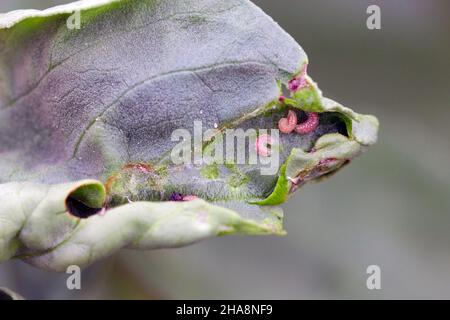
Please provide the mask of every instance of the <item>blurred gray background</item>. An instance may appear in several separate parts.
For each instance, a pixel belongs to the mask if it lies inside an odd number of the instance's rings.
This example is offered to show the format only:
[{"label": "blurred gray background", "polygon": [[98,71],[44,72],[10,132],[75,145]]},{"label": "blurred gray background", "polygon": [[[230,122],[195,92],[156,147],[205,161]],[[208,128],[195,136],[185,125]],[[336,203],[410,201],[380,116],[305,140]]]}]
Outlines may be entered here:
[{"label": "blurred gray background", "polygon": [[[317,81],[326,95],[360,112],[377,115],[381,123],[379,144],[328,181],[303,187],[285,206],[287,237],[229,237],[212,239],[186,248],[146,252],[124,251],[84,271],[81,291],[68,291],[65,286],[67,275],[47,273],[18,262],[0,264],[0,286],[6,286],[19,292],[27,298],[52,299],[58,298],[81,299],[113,298],[236,299],[313,299],[380,299],[450,298],[450,167],[450,36],[450,1],[401,0],[391,1],[369,0],[261,0],[255,1],[300,43],[308,54],[310,62],[309,73]],[[43,8],[68,1],[24,0],[0,0],[0,12],[21,8]],[[381,30],[367,30],[366,25],[366,9],[371,3],[381,6]],[[381,290],[366,289],[366,267],[373,264],[381,266]]]}]

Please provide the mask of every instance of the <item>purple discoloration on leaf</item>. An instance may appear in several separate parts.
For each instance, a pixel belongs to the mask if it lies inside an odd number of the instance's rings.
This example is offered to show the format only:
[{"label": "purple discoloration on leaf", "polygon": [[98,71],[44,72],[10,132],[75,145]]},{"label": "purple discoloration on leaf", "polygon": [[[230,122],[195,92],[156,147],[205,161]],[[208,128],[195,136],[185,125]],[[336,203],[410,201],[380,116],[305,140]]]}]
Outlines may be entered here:
[{"label": "purple discoloration on leaf", "polygon": [[294,92],[302,89],[308,87],[308,83],[306,79],[307,69],[307,65],[305,65],[300,74],[289,82],[288,86],[289,90]]},{"label": "purple discoloration on leaf", "polygon": [[320,160],[318,165],[326,165],[334,162],[339,161],[339,159],[335,158],[328,158]]},{"label": "purple discoloration on leaf", "polygon": [[168,200],[173,201],[183,201],[183,195],[180,193],[173,193],[170,197],[170,199]]}]

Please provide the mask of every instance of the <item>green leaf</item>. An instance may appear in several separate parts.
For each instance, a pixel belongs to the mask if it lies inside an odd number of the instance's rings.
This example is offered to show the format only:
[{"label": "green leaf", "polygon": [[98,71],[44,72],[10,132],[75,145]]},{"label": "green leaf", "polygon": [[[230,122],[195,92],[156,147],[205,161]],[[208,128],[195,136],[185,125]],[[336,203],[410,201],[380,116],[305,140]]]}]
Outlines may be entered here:
[{"label": "green leaf", "polygon": [[[286,201],[294,188],[310,180],[329,175],[376,142],[378,123],[375,117],[360,115],[323,96],[315,83],[307,76],[308,88],[293,92],[285,100],[280,99],[281,91],[309,63],[306,54],[296,42],[255,5],[246,0],[132,0],[103,1],[82,1],[41,11],[31,10],[17,11],[0,16],[0,204],[0,261],[18,257],[43,269],[62,271],[71,264],[85,266],[122,248],[151,249],[184,246],[212,236],[235,234],[284,234],[281,209],[273,206]],[[273,150],[279,150],[279,160],[273,174],[261,174],[264,164],[236,164],[232,162],[175,164],[170,153],[181,143],[172,140],[172,133],[185,128],[190,135],[194,134],[194,121],[200,122],[204,130],[217,128],[208,141],[198,146],[203,155],[208,154],[224,141],[228,130],[275,129],[287,109],[320,112],[320,125],[311,135],[282,134]],[[67,20],[76,17],[73,12],[80,12],[80,28],[68,28]],[[196,195],[199,200],[175,202],[173,196]],[[244,143],[235,150],[249,156],[250,143]],[[260,133],[249,133],[248,139],[256,139]],[[303,182],[292,186],[293,181],[300,176]]]}]

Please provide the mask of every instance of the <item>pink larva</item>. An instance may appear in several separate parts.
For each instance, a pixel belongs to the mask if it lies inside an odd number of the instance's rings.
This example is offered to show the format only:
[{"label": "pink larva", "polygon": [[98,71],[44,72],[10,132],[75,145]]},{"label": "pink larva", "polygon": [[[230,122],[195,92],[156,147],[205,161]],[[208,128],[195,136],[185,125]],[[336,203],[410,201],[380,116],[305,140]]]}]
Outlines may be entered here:
[{"label": "pink larva", "polygon": [[315,130],[318,126],[319,122],[319,118],[318,113],[312,112],[311,113],[307,113],[307,117],[308,117],[306,121],[300,124],[295,127],[295,131],[300,134],[307,134]]},{"label": "pink larva", "polygon": [[278,127],[280,131],[280,132],[285,133],[287,134],[292,132],[296,128],[297,122],[297,116],[295,112],[291,110],[289,110],[287,117],[288,118],[283,118],[279,120]]},{"label": "pink larva", "polygon": [[269,135],[265,134],[264,134],[260,136],[259,136],[256,141],[256,150],[258,155],[266,157],[270,155],[270,151],[268,147],[268,145],[272,145],[273,142],[271,137]]},{"label": "pink larva", "polygon": [[184,195],[182,201],[191,201],[199,199],[200,198],[194,195]]}]

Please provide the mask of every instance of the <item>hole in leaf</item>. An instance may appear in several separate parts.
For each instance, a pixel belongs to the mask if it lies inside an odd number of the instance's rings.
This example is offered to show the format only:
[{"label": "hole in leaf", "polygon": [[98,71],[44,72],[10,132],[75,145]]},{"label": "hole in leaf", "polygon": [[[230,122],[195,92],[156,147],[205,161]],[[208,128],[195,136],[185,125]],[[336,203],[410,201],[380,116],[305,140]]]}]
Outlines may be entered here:
[{"label": "hole in leaf", "polygon": [[351,120],[349,119],[344,115],[338,113],[332,112],[327,112],[325,113],[320,113],[319,115],[320,119],[320,123],[323,125],[330,125],[333,127],[333,131],[350,138],[350,134],[349,130],[351,130]]},{"label": "hole in leaf", "polygon": [[84,219],[97,214],[103,210],[103,207],[106,196],[105,187],[100,183],[96,182],[94,183],[86,184],[78,187],[73,191],[69,194],[66,200],[66,206],[69,213],[74,216],[80,218]]},{"label": "hole in leaf", "polygon": [[75,198],[69,197],[66,202],[67,208],[71,214],[77,217],[82,218],[87,218],[98,213],[103,209],[101,208],[91,208]]},{"label": "hole in leaf", "polygon": [[341,121],[337,123],[337,129],[338,133],[347,137],[349,137],[348,131],[347,130],[347,126],[345,122],[343,121]]}]

